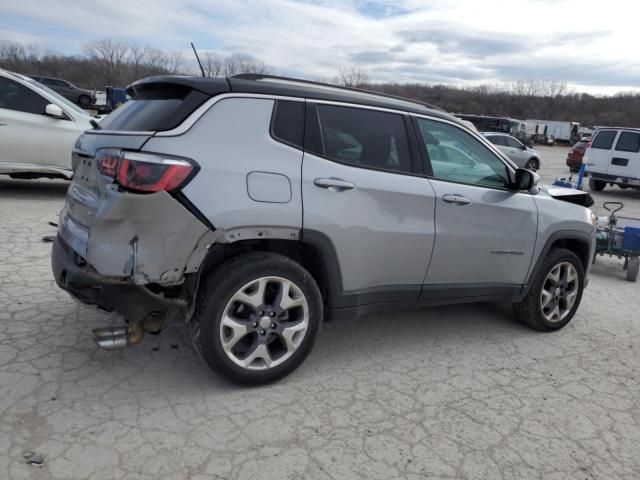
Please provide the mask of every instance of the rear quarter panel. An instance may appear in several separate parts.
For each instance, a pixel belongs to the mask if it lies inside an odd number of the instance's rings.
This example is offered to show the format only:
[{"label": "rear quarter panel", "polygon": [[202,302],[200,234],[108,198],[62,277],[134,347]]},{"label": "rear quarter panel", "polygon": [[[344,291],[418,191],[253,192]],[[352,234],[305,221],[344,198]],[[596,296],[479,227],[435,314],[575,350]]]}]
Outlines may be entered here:
[{"label": "rear quarter panel", "polygon": [[[270,136],[270,125],[274,100],[267,98],[230,98],[219,99],[186,133],[174,137],[164,136],[151,138],[144,147],[145,151],[166,153],[191,158],[199,164],[200,170],[182,192],[218,230],[227,230],[244,227],[265,226],[295,228],[299,230],[302,226],[301,174],[302,151],[276,141]],[[279,195],[274,191],[274,202],[254,200],[248,193],[248,175],[252,172],[259,172],[287,177],[289,184],[282,187],[287,191]],[[249,180],[264,177],[263,175],[253,175]],[[275,188],[284,182],[274,182]]]}]

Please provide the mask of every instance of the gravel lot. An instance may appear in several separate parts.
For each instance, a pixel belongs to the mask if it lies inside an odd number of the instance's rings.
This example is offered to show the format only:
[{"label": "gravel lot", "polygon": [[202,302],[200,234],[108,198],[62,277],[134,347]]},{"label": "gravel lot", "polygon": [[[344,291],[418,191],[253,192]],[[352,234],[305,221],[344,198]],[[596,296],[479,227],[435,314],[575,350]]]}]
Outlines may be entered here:
[{"label": "gravel lot", "polygon": [[[92,342],[91,328],[119,322],[117,318],[77,304],[55,286],[49,267],[50,244],[41,243],[41,236],[55,232],[46,222],[55,220],[66,190],[65,182],[0,180],[0,463],[1,479],[256,479],[511,478],[583,479],[640,478],[640,351],[639,284],[625,282],[620,260],[598,259],[577,318],[560,332],[542,335],[516,323],[507,308],[481,304],[372,315],[355,320],[325,324],[312,355],[298,371],[276,385],[254,389],[239,388],[223,383],[200,362],[191,348],[186,329],[177,324],[159,336],[149,336],[137,347],[117,352],[100,351]],[[622,200],[627,215],[640,216],[640,192],[610,188],[595,195],[596,201]],[[545,181],[569,172],[564,165],[566,147],[541,148]]]}]

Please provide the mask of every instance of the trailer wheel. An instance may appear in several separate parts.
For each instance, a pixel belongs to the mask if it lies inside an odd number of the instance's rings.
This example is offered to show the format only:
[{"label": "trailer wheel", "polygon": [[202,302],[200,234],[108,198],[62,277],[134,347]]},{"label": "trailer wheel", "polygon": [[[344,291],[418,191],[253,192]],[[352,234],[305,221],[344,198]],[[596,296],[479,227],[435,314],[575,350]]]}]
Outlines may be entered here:
[{"label": "trailer wheel", "polygon": [[606,182],[601,180],[598,180],[591,178],[589,180],[589,186],[591,190],[596,191],[603,191],[606,186]]},{"label": "trailer wheel", "polygon": [[636,282],[638,275],[640,267],[640,257],[631,257],[628,262],[626,280],[632,282]]}]

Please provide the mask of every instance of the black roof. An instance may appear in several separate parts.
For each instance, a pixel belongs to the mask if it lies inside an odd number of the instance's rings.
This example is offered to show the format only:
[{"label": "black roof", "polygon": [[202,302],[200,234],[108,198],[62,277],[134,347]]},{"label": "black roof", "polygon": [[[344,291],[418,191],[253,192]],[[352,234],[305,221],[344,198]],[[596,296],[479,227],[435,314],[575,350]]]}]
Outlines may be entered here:
[{"label": "black roof", "polygon": [[137,92],[162,86],[181,86],[202,92],[213,97],[220,94],[233,92],[240,93],[249,93],[306,98],[363,105],[404,111],[412,113],[424,114],[460,123],[459,119],[435,106],[424,104],[408,99],[360,89],[350,88],[292,78],[253,74],[243,74],[227,78],[192,77],[188,76],[160,76],[148,77],[135,82],[127,88],[127,93],[135,98]]}]

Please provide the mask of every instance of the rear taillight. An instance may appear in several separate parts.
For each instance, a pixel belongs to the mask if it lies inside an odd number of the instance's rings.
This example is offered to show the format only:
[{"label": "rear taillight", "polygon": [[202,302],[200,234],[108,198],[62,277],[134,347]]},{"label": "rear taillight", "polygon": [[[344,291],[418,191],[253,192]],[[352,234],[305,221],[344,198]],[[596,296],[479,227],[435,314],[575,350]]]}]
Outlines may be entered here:
[{"label": "rear taillight", "polygon": [[96,159],[98,170],[101,174],[111,177],[115,176],[121,151],[117,149],[104,149],[96,151]]},{"label": "rear taillight", "polygon": [[100,173],[112,177],[124,188],[131,191],[144,192],[173,191],[183,186],[192,177],[196,170],[195,164],[186,159],[157,154],[141,153],[108,149],[104,149],[97,152],[96,159]]},{"label": "rear taillight", "polygon": [[187,160],[151,154],[143,154],[132,152],[124,152],[120,159],[116,178],[119,184],[126,189],[145,192],[172,191],[182,186],[194,171],[194,165]]}]

